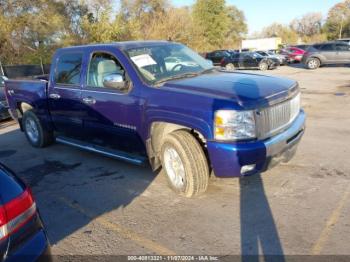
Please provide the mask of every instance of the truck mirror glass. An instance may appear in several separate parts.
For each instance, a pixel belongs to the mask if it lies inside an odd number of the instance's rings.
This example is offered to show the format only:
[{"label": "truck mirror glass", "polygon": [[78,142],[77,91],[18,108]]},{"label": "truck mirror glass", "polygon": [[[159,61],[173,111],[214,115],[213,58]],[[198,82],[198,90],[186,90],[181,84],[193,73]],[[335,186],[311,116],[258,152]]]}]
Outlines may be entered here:
[{"label": "truck mirror glass", "polygon": [[125,87],[125,83],[124,78],[121,74],[112,74],[105,76],[103,79],[103,86],[107,88],[123,89]]}]

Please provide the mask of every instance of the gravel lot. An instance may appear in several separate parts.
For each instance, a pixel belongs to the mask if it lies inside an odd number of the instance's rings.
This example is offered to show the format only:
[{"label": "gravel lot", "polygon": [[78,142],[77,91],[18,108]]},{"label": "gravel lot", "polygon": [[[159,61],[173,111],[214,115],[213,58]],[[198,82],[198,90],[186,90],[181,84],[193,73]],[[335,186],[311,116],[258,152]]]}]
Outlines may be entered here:
[{"label": "gravel lot", "polygon": [[326,67],[311,72],[297,65],[292,67],[286,66],[267,73],[291,78],[299,81],[302,92],[302,104],[308,116],[306,132],[295,157],[290,163],[279,166],[261,175],[240,179],[212,179],[208,193],[195,199],[186,199],[177,196],[167,187],[165,177],[153,174],[150,168],[138,167],[59,144],[43,149],[37,149],[30,147],[17,125],[10,121],[0,122],[0,161],[7,165],[31,185],[46,226],[54,254],[68,255],[98,255],[173,254],[182,255],[277,254],[291,255],[326,254],[350,255],[350,67]]}]

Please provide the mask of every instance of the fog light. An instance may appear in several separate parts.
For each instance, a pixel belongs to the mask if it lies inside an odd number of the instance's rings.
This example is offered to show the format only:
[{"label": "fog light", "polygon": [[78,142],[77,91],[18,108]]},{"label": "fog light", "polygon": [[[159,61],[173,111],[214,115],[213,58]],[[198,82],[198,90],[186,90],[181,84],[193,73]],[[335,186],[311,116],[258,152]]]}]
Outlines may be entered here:
[{"label": "fog light", "polygon": [[254,170],[256,166],[257,165],[254,164],[250,165],[246,165],[241,168],[241,174],[244,175]]}]

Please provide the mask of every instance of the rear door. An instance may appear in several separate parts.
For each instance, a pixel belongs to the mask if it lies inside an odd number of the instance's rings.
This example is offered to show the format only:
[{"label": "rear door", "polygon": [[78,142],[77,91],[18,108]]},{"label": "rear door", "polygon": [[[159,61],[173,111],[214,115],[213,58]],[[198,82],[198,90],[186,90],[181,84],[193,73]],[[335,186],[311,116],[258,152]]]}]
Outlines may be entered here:
[{"label": "rear door", "polygon": [[324,56],[326,59],[325,63],[335,63],[337,60],[337,56],[338,58],[337,52],[333,43],[325,43],[327,44],[322,45],[320,49],[322,56]]},{"label": "rear door", "polygon": [[81,103],[82,68],[83,60],[83,52],[79,51],[71,51],[59,53],[55,56],[53,68],[51,68],[51,72],[49,86],[48,102],[52,120],[57,131],[67,136],[80,136],[82,129],[82,116],[84,109],[84,104]]},{"label": "rear door", "polygon": [[256,58],[253,57],[251,53],[246,53],[242,55],[241,56],[240,63],[240,67],[245,68],[249,68],[256,67],[258,63],[256,59]]},{"label": "rear door", "polygon": [[337,58],[336,56],[336,58],[337,62],[342,63],[350,63],[350,45],[349,45],[345,43],[336,43]]}]

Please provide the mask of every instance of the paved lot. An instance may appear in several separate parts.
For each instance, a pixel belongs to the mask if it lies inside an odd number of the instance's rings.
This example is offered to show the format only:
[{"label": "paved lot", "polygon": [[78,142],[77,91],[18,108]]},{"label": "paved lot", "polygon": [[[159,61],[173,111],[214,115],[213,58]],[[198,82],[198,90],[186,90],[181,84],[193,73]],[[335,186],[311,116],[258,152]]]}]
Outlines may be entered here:
[{"label": "paved lot", "polygon": [[350,67],[321,68],[312,72],[296,66],[283,67],[268,73],[298,80],[302,90],[303,105],[308,115],[306,133],[293,160],[259,176],[240,179],[212,180],[207,194],[195,199],[185,199],[177,196],[168,189],[164,177],[153,174],[149,168],[141,168],[94,154],[57,144],[45,149],[34,149],[29,146],[16,124],[9,122],[0,122],[0,160],[14,170],[31,185],[46,225],[54,254],[179,254],[210,254],[217,255],[240,254],[326,254],[350,254]]}]

